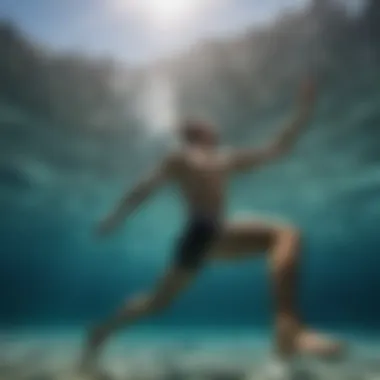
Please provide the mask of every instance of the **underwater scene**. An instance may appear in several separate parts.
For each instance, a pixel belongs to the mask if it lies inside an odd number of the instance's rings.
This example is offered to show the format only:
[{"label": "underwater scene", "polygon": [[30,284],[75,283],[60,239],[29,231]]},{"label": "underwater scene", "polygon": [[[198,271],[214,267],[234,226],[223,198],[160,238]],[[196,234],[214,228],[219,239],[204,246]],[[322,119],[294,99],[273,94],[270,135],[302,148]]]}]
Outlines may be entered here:
[{"label": "underwater scene", "polygon": [[[283,380],[380,380],[380,3],[376,0],[249,0],[140,0],[67,0],[63,3],[53,0],[0,1],[0,380],[148,379]],[[183,120],[194,117],[213,121],[220,145],[242,150],[264,146],[279,134],[297,107],[297,91],[304,78],[314,78],[316,97],[313,113],[288,154],[254,170],[232,176],[223,189],[226,221],[276,219],[287,221],[300,232],[300,258],[292,290],[303,325],[343,342],[343,353],[332,358],[300,354],[283,361],[276,356],[277,299],[273,291],[275,280],[270,248],[237,260],[212,260],[190,271],[181,272],[170,286],[170,302],[120,326],[105,347],[96,371],[90,374],[78,370],[90,331],[138,294],[155,294],[163,277],[172,269],[178,241],[188,222],[187,206],[175,185],[162,186],[108,236],[99,235],[99,224],[140,181],[172,151],[181,149],[177,131]],[[200,197],[208,190],[199,177],[193,193]],[[205,207],[211,206],[219,195],[213,192]],[[278,290],[287,286],[284,279]]]}]

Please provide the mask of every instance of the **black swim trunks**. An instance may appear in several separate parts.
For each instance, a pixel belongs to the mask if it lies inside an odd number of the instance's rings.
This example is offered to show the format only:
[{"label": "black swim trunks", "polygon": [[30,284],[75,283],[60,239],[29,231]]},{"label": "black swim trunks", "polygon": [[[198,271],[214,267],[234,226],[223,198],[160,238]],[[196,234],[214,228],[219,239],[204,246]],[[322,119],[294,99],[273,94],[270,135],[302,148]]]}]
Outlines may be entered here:
[{"label": "black swim trunks", "polygon": [[203,262],[212,243],[216,240],[220,233],[221,222],[214,218],[201,215],[197,215],[191,217],[180,238],[177,246],[174,259],[175,259],[175,266],[182,269],[195,270],[199,268]]}]

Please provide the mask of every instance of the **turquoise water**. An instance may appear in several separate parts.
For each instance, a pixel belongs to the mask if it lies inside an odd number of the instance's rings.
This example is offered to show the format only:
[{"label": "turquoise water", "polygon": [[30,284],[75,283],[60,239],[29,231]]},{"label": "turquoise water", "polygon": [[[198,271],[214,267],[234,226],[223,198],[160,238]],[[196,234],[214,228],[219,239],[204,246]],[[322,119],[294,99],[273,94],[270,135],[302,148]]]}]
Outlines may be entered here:
[{"label": "turquoise water", "polygon": [[[344,362],[333,365],[322,364],[320,378],[344,378],[358,371],[360,376],[380,376],[373,359],[379,354],[380,308],[377,297],[380,291],[379,261],[380,179],[378,142],[380,137],[379,12],[378,2],[369,1],[365,12],[354,19],[328,1],[287,17],[264,31],[255,30],[226,43],[195,46],[192,51],[147,67],[133,68],[122,62],[46,53],[16,27],[0,22],[0,280],[1,370],[19,371],[23,360],[39,358],[38,371],[53,363],[66,368],[73,366],[86,328],[104,317],[135,292],[152,288],[170,260],[174,242],[184,222],[183,206],[171,187],[162,190],[112,238],[100,241],[93,234],[96,224],[145,171],[153,166],[174,144],[170,126],[178,117],[191,113],[209,116],[220,125],[222,142],[232,146],[259,145],[275,134],[292,109],[296,85],[305,72],[314,72],[319,85],[319,99],[314,119],[289,156],[255,173],[233,178],[228,189],[227,213],[230,219],[252,215],[278,215],[298,225],[303,233],[302,260],[300,271],[299,299],[302,316],[309,325],[348,339],[353,352]],[[215,370],[228,363],[245,371],[251,365],[261,367],[270,354],[273,310],[267,262],[265,256],[245,262],[210,265],[202,271],[189,289],[164,314],[148,319],[115,340],[106,359],[120,363],[106,367],[132,366],[145,358],[172,367],[193,355],[194,365],[203,361]]]}]

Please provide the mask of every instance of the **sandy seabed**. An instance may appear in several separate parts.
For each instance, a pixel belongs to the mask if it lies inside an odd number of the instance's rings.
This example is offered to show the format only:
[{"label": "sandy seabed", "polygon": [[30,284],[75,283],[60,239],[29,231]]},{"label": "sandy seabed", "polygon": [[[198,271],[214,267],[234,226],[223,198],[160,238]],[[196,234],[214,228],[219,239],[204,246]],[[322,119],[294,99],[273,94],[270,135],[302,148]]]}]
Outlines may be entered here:
[{"label": "sandy seabed", "polygon": [[94,377],[79,376],[75,372],[82,343],[83,332],[78,330],[50,331],[21,331],[15,332],[3,331],[0,337],[0,380],[88,380],[92,379],[113,380],[268,380],[380,380],[380,340],[372,335],[362,338],[355,334],[344,336],[352,348],[347,358],[334,362],[324,362],[309,358],[299,358],[292,373],[277,372],[273,362],[269,335],[262,332],[242,331],[180,331],[168,330],[140,331],[123,335],[113,340],[108,346],[101,364],[102,374]]}]

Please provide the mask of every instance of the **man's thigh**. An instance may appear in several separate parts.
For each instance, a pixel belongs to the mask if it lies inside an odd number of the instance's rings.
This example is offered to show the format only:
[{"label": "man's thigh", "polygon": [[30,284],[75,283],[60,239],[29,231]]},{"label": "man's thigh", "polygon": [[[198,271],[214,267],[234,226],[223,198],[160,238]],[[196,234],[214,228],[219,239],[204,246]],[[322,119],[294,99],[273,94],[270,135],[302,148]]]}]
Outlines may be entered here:
[{"label": "man's thigh", "polygon": [[263,218],[255,218],[253,217],[248,219],[226,222],[223,227],[222,232],[210,251],[208,258],[213,259],[231,260],[242,259],[253,257],[270,249],[275,242],[276,234],[288,225],[286,222],[280,220]]}]

